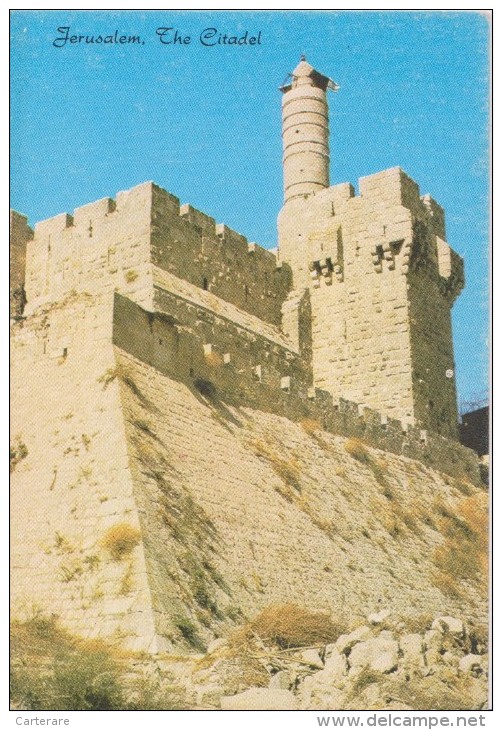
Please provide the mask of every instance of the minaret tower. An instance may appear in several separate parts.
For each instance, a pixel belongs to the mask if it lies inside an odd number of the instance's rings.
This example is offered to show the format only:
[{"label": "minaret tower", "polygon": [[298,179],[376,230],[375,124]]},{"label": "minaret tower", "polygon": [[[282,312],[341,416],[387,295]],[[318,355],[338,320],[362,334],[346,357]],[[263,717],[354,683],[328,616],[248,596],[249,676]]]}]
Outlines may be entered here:
[{"label": "minaret tower", "polygon": [[457,438],[457,418],[450,308],[463,285],[463,263],[446,242],[444,210],[428,195],[421,196],[418,185],[397,166],[360,179],[358,196],[350,182],[330,186],[327,90],[339,87],[302,59],[282,89],[284,204],[278,218],[278,257],[292,272],[293,286],[283,311],[283,330],[306,352],[311,353],[313,385],[341,398],[372,408],[385,415],[450,438]]},{"label": "minaret tower", "polygon": [[282,106],[282,119],[284,186],[285,203],[296,197],[306,197],[324,188],[329,187],[329,131],[328,108],[326,98],[326,89],[338,90],[339,86],[330,79],[316,71],[302,56],[300,62],[289,77],[287,83],[280,87],[283,93]]}]

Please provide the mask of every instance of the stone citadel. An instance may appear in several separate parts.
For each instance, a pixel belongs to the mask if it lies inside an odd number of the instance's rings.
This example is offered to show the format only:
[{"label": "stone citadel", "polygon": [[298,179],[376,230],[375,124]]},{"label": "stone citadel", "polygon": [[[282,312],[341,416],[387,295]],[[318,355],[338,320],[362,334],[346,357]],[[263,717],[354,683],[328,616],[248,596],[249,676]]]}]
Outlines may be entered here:
[{"label": "stone citadel", "polygon": [[[302,59],[282,89],[285,203],[278,217],[278,253],[266,250],[150,182],[36,224],[33,231],[22,214],[11,213],[11,288],[14,463],[12,508],[13,530],[13,597],[18,606],[29,600],[51,606],[76,630],[85,633],[98,621],[102,635],[112,635],[119,625],[129,645],[154,651],[190,634],[179,617],[193,598],[194,586],[182,589],[169,570],[174,558],[156,511],[173,498],[176,480],[195,478],[202,461],[222,493],[236,464],[223,458],[224,431],[212,454],[223,463],[216,467],[204,450],[186,474],[184,465],[212,441],[197,407],[211,408],[214,429],[244,409],[295,422],[309,420],[330,434],[357,438],[386,452],[415,459],[452,476],[478,481],[476,455],[459,444],[450,310],[463,285],[463,261],[447,244],[443,208],[398,167],[361,178],[357,196],[350,182],[330,186],[327,91],[338,86]],[[192,493],[179,492],[175,509],[181,530],[189,512],[192,522],[186,528],[199,562],[213,550],[211,528],[201,529],[213,492],[196,509]],[[134,566],[119,559],[98,567],[104,534],[118,524],[131,524],[138,534]],[[219,588],[225,594],[224,582],[216,568],[207,568]],[[111,596],[116,581],[123,587]]]}]

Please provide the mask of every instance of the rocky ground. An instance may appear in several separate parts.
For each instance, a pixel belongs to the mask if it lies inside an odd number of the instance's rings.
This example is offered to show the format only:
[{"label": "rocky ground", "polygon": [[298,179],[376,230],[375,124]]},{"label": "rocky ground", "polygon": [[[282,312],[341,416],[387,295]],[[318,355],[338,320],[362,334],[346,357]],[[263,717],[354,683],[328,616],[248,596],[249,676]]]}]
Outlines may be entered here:
[{"label": "rocky ground", "polygon": [[242,710],[478,710],[488,708],[488,659],[486,638],[456,617],[441,616],[419,631],[409,631],[404,624],[392,622],[386,611],[368,616],[368,622],[339,637],[334,643],[298,648],[282,648],[278,645],[248,634],[245,641],[218,639],[209,646],[207,654],[177,661],[172,658],[156,659],[154,671],[151,663],[138,665],[136,671],[165,672],[171,686],[184,696],[187,709]]}]

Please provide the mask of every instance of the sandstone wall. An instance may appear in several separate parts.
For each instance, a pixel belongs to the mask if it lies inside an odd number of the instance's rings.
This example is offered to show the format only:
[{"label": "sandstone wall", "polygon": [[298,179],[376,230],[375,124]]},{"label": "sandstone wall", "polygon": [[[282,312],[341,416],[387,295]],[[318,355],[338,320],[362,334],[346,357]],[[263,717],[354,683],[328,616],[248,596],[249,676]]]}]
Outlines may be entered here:
[{"label": "sandstone wall", "polygon": [[291,286],[291,274],[287,266],[278,267],[275,255],[254,243],[249,243],[245,237],[223,225],[216,225],[214,219],[188,205],[179,208],[178,201],[171,196],[167,200],[166,193],[159,188],[155,188],[153,197],[152,234],[152,260],[157,266],[194,285],[210,291],[222,299],[229,302],[263,320],[279,326],[281,321],[281,306]]},{"label": "sandstone wall", "polygon": [[33,232],[27,224],[27,218],[12,210],[10,216],[10,316],[14,317],[22,315],[25,303],[25,286],[26,252],[27,243],[33,236]]},{"label": "sandstone wall", "polygon": [[[197,646],[267,605],[291,601],[317,609],[354,614],[376,609],[383,602],[398,614],[414,615],[462,609],[468,615],[485,623],[486,597],[481,582],[460,581],[462,596],[449,595],[435,562],[436,552],[444,542],[441,513],[458,511],[468,491],[484,500],[482,492],[402,457],[372,451],[366,466],[351,455],[352,441],[313,430],[309,420],[303,423],[208,396],[117,350],[117,356],[123,376],[121,390],[135,492],[143,529],[150,581],[159,629],[173,642]],[[377,460],[381,471],[373,471],[372,458]]]},{"label": "sandstone wall", "polygon": [[344,399],[335,399],[326,391],[311,387],[311,372],[302,359],[293,351],[230,321],[169,292],[157,288],[155,296],[157,313],[146,312],[133,302],[119,295],[115,296],[114,343],[136,357],[157,368],[160,372],[203,392],[208,397],[214,397],[234,405],[247,405],[296,420],[313,417],[325,429],[335,433],[359,438],[379,448],[418,459],[447,473],[478,482],[479,470],[475,453],[456,442],[388,417]]},{"label": "sandstone wall", "polygon": [[[209,291],[258,319],[278,327],[281,322],[281,307],[291,287],[291,272],[287,266],[278,266],[275,254],[253,243],[248,243],[246,238],[188,205],[180,206],[178,199],[153,183],[148,182],[116,195],[116,199],[106,198],[75,209],[73,216],[65,213],[38,223],[26,253],[26,290],[29,313],[39,306],[59,299],[72,290],[93,292],[108,288],[126,292],[146,305],[151,287],[152,264],[200,289]],[[14,213],[16,226],[13,232],[17,279],[24,280],[24,269],[18,265],[24,258],[24,246],[30,235],[24,216]]]},{"label": "sandstone wall", "polygon": [[450,316],[450,308],[463,283],[461,261],[444,241],[444,212],[430,196],[420,197],[417,184],[398,167],[360,179],[360,194],[356,197],[351,185],[343,183],[306,198],[289,201],[279,215],[280,259],[292,265],[296,289],[310,288],[312,305],[312,331],[314,383],[334,394],[369,406],[384,413],[453,438],[457,437],[456,397],[454,379],[446,377],[446,372],[454,369]]},{"label": "sandstone wall", "polygon": [[27,246],[26,287],[27,306],[26,314],[30,314],[40,306],[59,301],[67,294],[74,291],[95,294],[116,289],[127,293],[147,307],[151,291],[150,232],[152,184],[146,183],[125,192],[118,193],[115,200],[106,198],[75,209],[73,216],[65,213],[36,224],[33,239]]},{"label": "sandstone wall", "polygon": [[[14,469],[11,475],[11,592],[13,617],[29,617],[40,611],[45,615],[60,615],[65,626],[78,635],[107,638],[133,649],[155,651],[162,647],[156,638],[143,544],[133,536],[140,526],[133,490],[113,349],[111,343],[112,297],[74,294],[65,298],[55,308],[45,308],[25,322],[16,325],[12,342],[12,368],[11,455]],[[130,549],[118,560],[105,545],[108,531],[124,524],[132,535]]]}]

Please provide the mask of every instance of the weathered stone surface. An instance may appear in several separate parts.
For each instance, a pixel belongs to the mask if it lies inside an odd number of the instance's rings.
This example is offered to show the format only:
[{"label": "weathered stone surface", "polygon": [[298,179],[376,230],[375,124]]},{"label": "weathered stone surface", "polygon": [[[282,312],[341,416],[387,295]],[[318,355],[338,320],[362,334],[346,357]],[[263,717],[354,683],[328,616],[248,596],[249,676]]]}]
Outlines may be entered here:
[{"label": "weathered stone surface", "polygon": [[458,667],[461,672],[471,673],[480,673],[483,669],[482,665],[483,657],[479,655],[467,654],[459,660]]},{"label": "weathered stone surface", "polygon": [[397,667],[398,659],[398,645],[397,641],[387,638],[378,637],[356,644],[351,651],[349,655],[349,663],[351,670],[364,667],[368,667],[371,670],[385,673],[390,672]]},{"label": "weathered stone surface", "polygon": [[390,610],[382,610],[382,611],[368,615],[368,622],[373,625],[377,625],[382,623],[388,618],[390,614]]},{"label": "weathered stone surface", "polygon": [[287,670],[282,670],[272,675],[269,684],[269,688],[276,690],[290,690],[292,683],[292,679],[291,672]]},{"label": "weathered stone surface", "polygon": [[437,630],[443,633],[449,633],[460,637],[465,634],[465,628],[463,622],[457,618],[449,616],[441,616],[434,620],[432,626],[432,630]]},{"label": "weathered stone surface", "polygon": [[335,649],[341,653],[348,653],[356,643],[369,639],[373,634],[370,628],[366,626],[360,626],[349,634],[344,634],[339,637],[335,643]]},{"label": "weathered stone surface", "polygon": [[443,646],[443,634],[441,629],[437,628],[426,631],[424,635],[424,645],[427,650],[439,651]]},{"label": "weathered stone surface", "polygon": [[318,651],[314,649],[310,649],[300,652],[299,658],[303,662],[307,663],[310,667],[318,669],[323,669],[324,665],[323,661],[322,661]]},{"label": "weathered stone surface", "polygon": [[412,634],[407,634],[399,638],[399,647],[402,653],[403,657],[402,661],[405,666],[411,668],[420,668],[424,667],[425,661],[424,651],[425,649],[423,638],[420,634],[416,633]]},{"label": "weathered stone surface", "polygon": [[230,697],[221,697],[221,710],[293,710],[297,709],[297,704],[293,695],[289,692],[285,690],[258,688],[250,688],[244,692]]},{"label": "weathered stone surface", "polygon": [[208,644],[206,651],[209,654],[216,652],[217,652],[223,648],[227,645],[227,641],[224,639],[218,638],[220,639],[216,639]]}]

